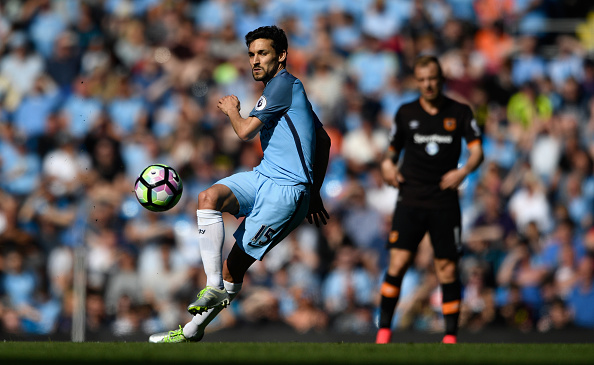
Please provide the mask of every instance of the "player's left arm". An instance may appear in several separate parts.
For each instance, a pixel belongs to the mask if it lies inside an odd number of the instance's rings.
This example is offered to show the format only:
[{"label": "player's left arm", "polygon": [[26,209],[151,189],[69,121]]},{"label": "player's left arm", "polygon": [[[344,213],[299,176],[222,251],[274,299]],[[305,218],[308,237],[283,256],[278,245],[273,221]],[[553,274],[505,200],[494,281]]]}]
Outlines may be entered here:
[{"label": "player's left arm", "polygon": [[259,118],[252,116],[244,119],[240,114],[240,103],[238,99],[235,95],[229,95],[220,99],[217,106],[222,112],[228,116],[235,132],[239,138],[245,141],[253,139],[259,132],[263,125]]},{"label": "player's left arm", "polygon": [[484,159],[481,138],[481,131],[472,115],[472,112],[468,108],[469,116],[465,124],[464,135],[467,142],[467,147],[469,151],[469,156],[465,165],[459,168],[451,170],[442,176],[440,187],[442,190],[449,189],[456,189],[469,174],[478,168]]},{"label": "player's left arm", "polygon": [[331,144],[331,140],[324,128],[320,125],[315,131],[316,135],[316,144],[315,157],[313,167],[313,182],[310,193],[311,195],[307,219],[310,224],[315,222],[316,226],[320,227],[320,220],[324,225],[327,223],[326,219],[329,219],[329,215],[324,207],[320,192],[325,176],[329,160],[329,153]]}]

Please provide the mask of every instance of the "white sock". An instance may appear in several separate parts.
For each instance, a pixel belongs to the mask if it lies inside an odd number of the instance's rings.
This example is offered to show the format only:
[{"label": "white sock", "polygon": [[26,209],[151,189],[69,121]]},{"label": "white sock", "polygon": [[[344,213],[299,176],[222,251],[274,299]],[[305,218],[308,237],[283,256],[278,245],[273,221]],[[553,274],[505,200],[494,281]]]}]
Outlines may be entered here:
[{"label": "white sock", "polygon": [[197,210],[197,218],[199,233],[198,240],[204,269],[207,277],[207,281],[206,285],[219,289],[223,289],[222,268],[222,251],[225,235],[223,221],[221,212],[214,210],[201,209],[203,210]]},{"label": "white sock", "polygon": [[[183,328],[183,333],[186,338],[190,338],[196,335],[199,330],[203,332],[208,324],[220,313],[223,307],[218,307],[209,309],[203,313],[197,315],[193,317],[191,321],[186,324]],[[224,281],[224,286],[228,293],[231,301],[236,297],[242,286],[242,283],[233,283]]]},{"label": "white sock", "polygon": [[241,289],[242,287],[242,282],[238,283],[234,283],[226,281],[223,281],[224,287],[229,295],[231,301],[235,298]]}]

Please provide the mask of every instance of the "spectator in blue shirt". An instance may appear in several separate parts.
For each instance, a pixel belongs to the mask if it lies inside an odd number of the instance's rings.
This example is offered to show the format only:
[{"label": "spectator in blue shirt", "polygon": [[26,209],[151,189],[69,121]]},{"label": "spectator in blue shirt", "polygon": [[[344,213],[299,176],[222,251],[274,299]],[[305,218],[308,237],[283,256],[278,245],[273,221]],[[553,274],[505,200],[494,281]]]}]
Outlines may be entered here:
[{"label": "spectator in blue shirt", "polygon": [[592,309],[592,303],[594,303],[594,268],[593,257],[587,256],[580,261],[578,268],[578,274],[579,278],[577,283],[570,293],[568,300],[569,305],[573,313],[574,324],[580,327],[585,327],[594,329],[594,312]]}]

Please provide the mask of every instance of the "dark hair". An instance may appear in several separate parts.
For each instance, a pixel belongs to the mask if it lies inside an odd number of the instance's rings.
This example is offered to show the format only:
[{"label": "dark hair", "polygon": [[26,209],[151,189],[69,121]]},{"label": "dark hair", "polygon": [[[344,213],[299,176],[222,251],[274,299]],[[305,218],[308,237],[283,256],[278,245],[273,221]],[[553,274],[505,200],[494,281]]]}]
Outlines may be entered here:
[{"label": "dark hair", "polygon": [[441,66],[437,57],[430,55],[425,55],[417,58],[414,63],[413,70],[414,70],[418,67],[423,67],[427,66],[432,63],[436,65],[438,69],[439,76],[443,79],[444,78],[443,73]]},{"label": "dark hair", "polygon": [[[286,35],[283,29],[276,27],[278,26],[266,26],[260,27],[246,34],[245,39],[246,44],[249,49],[250,44],[257,39],[268,39],[272,40],[272,46],[278,55],[284,51],[288,51],[288,43]],[[286,59],[281,63],[286,66]]]}]

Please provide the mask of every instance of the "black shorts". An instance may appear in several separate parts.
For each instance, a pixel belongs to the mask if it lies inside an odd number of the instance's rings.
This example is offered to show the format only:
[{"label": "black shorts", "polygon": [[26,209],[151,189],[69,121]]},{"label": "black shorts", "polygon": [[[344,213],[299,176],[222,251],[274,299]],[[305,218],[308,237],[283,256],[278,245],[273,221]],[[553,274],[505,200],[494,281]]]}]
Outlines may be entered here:
[{"label": "black shorts", "polygon": [[414,253],[416,252],[419,244],[426,232],[429,232],[435,258],[444,258],[455,260],[459,258],[461,250],[461,214],[458,206],[453,209],[437,210],[407,206],[400,204],[397,207],[393,216],[392,229],[388,238],[387,248],[398,248],[408,250]]}]

